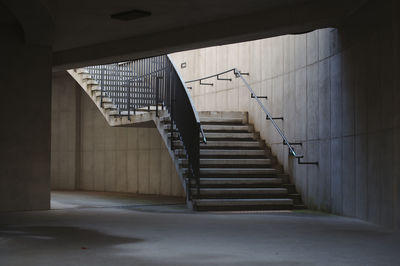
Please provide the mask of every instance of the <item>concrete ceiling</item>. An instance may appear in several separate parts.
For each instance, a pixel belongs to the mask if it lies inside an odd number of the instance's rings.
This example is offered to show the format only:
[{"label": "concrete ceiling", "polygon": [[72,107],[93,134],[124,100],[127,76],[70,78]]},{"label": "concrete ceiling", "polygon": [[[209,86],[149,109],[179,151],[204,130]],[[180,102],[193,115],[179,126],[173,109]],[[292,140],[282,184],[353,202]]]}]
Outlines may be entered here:
[{"label": "concrete ceiling", "polygon": [[[53,8],[55,15],[55,28],[54,51],[59,51],[106,42],[107,41],[125,39],[134,36],[138,36],[146,34],[154,34],[176,28],[189,27],[196,25],[213,21],[223,20],[228,18],[256,12],[260,10],[268,9],[291,2],[298,2],[301,0],[247,0],[243,2],[245,4],[236,4],[231,0],[149,0],[143,1],[121,0],[104,1],[94,0],[71,0],[67,1],[54,1]],[[134,9],[147,10],[152,12],[152,16],[130,21],[122,21],[110,19],[110,15],[116,13]]]},{"label": "concrete ceiling", "polygon": [[[40,44],[39,37],[52,45],[54,70],[58,70],[91,64],[116,61],[203,47],[268,37],[290,33],[297,33],[328,26],[335,26],[361,6],[366,0],[248,0],[240,2],[229,0],[96,0],[2,0],[20,21],[28,40]],[[133,9],[145,10],[152,12],[151,16],[129,21],[112,20],[109,15]],[[33,9],[35,16],[29,14]],[[29,8],[21,9],[22,5]]]}]

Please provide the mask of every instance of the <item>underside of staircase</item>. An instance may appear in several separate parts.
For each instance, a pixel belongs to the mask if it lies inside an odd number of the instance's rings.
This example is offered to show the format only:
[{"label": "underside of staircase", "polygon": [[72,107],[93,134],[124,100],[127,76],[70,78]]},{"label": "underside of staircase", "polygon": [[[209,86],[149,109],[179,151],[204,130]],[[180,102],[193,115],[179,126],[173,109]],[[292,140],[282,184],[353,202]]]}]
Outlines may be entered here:
[{"label": "underside of staircase", "polygon": [[117,106],[107,94],[102,95],[99,82],[93,78],[85,68],[67,71],[76,80],[99,109],[110,126],[138,126],[142,123],[151,123],[158,129],[163,140],[175,165],[179,177],[186,193],[188,206],[198,211],[227,211],[260,210],[283,210],[304,208],[300,195],[296,193],[294,185],[290,184],[289,177],[273,155],[270,149],[248,121],[248,114],[244,112],[199,112],[198,116],[207,141],[200,144],[200,171],[198,179],[190,177],[188,169],[188,155],[184,147],[179,131],[171,120],[170,113],[161,106],[157,106],[158,112],[155,111],[156,106],[150,106],[134,113],[119,112]]}]

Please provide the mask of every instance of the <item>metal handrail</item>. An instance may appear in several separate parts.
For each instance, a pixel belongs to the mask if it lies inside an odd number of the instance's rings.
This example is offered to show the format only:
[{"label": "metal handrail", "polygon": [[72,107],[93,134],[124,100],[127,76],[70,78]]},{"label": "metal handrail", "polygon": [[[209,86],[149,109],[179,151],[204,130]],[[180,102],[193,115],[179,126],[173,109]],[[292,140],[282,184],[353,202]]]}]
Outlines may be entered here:
[{"label": "metal handrail", "polygon": [[[187,82],[184,82],[183,78],[182,77],[178,71],[176,71],[177,76],[181,82],[181,83],[184,88],[193,110],[196,110],[191,96],[186,85]],[[199,130],[202,136],[202,142],[206,144],[207,144],[207,140],[202,126],[200,120],[199,116],[197,111],[194,112],[199,128]],[[173,62],[173,61],[168,54],[167,56],[171,64],[175,70],[177,70],[177,68]]]},{"label": "metal handrail", "polygon": [[206,144],[207,144],[207,140],[205,134],[203,130],[203,128],[199,122],[200,130],[200,132],[202,136],[202,142]]},{"label": "metal handrail", "polygon": [[259,98],[249,84],[244,78],[243,75],[249,75],[249,73],[244,73],[240,72],[237,68],[233,68],[228,70],[212,75],[197,79],[187,81],[186,83],[189,83],[198,82],[202,85],[201,81],[209,79],[215,77],[219,80],[230,80],[228,79],[219,79],[219,76],[233,71],[234,74],[236,78],[240,78],[243,82],[251,94],[251,98],[254,98],[257,102],[266,115],[267,119],[271,121],[278,133],[281,137],[283,141],[283,144],[288,146],[289,152],[294,158],[298,159],[298,163],[301,164],[313,164],[318,165],[318,162],[304,162],[300,161],[300,159],[305,157],[302,155],[298,155],[295,151],[292,145],[282,131],[275,121],[275,118],[273,118],[267,109],[262,103]]},{"label": "metal handrail", "polygon": [[272,123],[282,138],[284,142],[288,146],[289,150],[289,151],[293,156],[297,158],[302,158],[298,155],[297,155],[295,151],[280,128],[276,123],[274,119],[266,108],[261,102],[254,91],[243,77],[238,69],[234,69],[235,76],[236,76],[240,77],[243,82],[248,89],[251,93],[251,94],[260,106],[269,119]]},{"label": "metal handrail", "polygon": [[232,71],[235,71],[235,68],[231,69],[221,72],[217,74],[212,75],[198,79],[187,81],[184,83],[191,83],[199,81],[200,83],[203,80],[209,79],[213,77],[218,77],[220,75],[228,73]]},{"label": "metal handrail", "polygon": [[165,67],[154,71],[150,73],[145,74],[140,76],[134,76],[133,78],[125,80],[128,81],[132,81],[146,77],[153,75],[156,73],[161,72],[167,70],[167,67]]}]

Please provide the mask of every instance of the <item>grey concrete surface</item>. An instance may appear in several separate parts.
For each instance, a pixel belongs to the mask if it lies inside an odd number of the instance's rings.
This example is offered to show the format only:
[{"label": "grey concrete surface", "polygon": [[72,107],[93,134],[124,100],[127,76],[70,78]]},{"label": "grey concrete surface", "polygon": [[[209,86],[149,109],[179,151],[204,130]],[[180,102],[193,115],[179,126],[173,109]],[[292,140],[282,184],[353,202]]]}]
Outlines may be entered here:
[{"label": "grey concrete surface", "polygon": [[56,189],[77,189],[95,191],[102,191],[123,192],[177,196],[183,196],[184,192],[175,167],[166,147],[156,127],[139,128],[135,127],[110,127],[93,102],[72,78],[66,73],[53,74],[52,101],[52,132],[51,155],[51,188]]},{"label": "grey concrete surface", "polygon": [[[38,0],[29,4],[36,10],[42,10],[46,13],[35,19],[51,17],[54,21],[53,34],[53,67],[64,70],[80,66],[128,60],[184,50],[263,38],[289,33],[306,32],[320,27],[332,26],[343,21],[347,16],[362,6],[367,0],[343,1],[345,0],[326,1],[310,0],[305,2],[300,0],[282,1],[273,1],[253,0],[251,4],[226,7],[232,4],[227,0],[221,0],[217,2],[209,0],[190,0],[190,2],[178,0],[162,5],[153,0],[141,1],[134,4],[123,0],[116,0],[111,4],[107,1],[96,1],[96,6],[92,0],[83,2],[75,0],[66,2],[60,1],[48,1],[44,4]],[[143,18],[126,21],[122,21],[110,18],[111,14],[139,9],[151,11],[153,15]],[[24,28],[30,25],[31,16],[26,16],[18,7],[22,5],[15,1],[7,0],[6,3],[13,8],[13,12],[20,14],[22,24]],[[39,25],[43,33],[50,25]],[[190,16],[181,16],[181,14],[190,14]]]},{"label": "grey concrete surface", "polygon": [[[302,147],[296,146],[296,151],[305,156],[305,161],[319,161],[319,166],[298,165],[289,155],[287,147],[282,145],[282,140],[255,101],[239,79],[230,82],[213,79],[206,81],[215,83],[213,87],[191,83],[191,92],[197,111],[248,111],[250,122],[266,141],[296,185],[306,205],[312,208],[366,220],[392,228],[400,228],[400,208],[399,139],[398,130],[400,126],[399,111],[399,30],[398,3],[388,1],[381,5],[371,0],[368,5],[352,17],[338,29],[322,29],[304,34],[283,36],[249,42],[176,53],[172,55],[175,65],[185,62],[187,67],[179,70],[186,81],[215,74],[236,67],[241,71],[251,73],[246,78],[257,94],[269,98],[261,100],[274,117],[284,116],[284,121],[276,121],[290,141],[303,143]],[[225,77],[234,77],[226,73]]]},{"label": "grey concrete surface", "polygon": [[0,74],[0,85],[3,102],[0,108],[2,115],[2,123],[0,133],[0,186],[0,211],[19,210],[48,209],[50,201],[50,154],[51,118],[51,46],[28,43],[24,41],[24,36],[16,19],[10,11],[1,9],[4,5],[0,4],[1,20],[0,24],[2,39],[0,46],[0,55],[2,63]]},{"label": "grey concrete surface", "polygon": [[183,208],[180,201],[175,198],[137,197],[125,194],[60,192],[52,192],[52,210],[46,211],[0,213],[0,264],[9,266],[20,265],[108,265],[293,265],[399,265],[400,235],[359,220],[309,211],[299,212],[271,212],[195,213]]},{"label": "grey concrete surface", "polygon": [[80,100],[81,94],[81,89],[77,83],[64,72],[53,73],[52,85],[51,142],[51,189],[73,189],[77,188],[79,183],[80,161],[80,134],[81,128],[80,124],[81,108]]}]

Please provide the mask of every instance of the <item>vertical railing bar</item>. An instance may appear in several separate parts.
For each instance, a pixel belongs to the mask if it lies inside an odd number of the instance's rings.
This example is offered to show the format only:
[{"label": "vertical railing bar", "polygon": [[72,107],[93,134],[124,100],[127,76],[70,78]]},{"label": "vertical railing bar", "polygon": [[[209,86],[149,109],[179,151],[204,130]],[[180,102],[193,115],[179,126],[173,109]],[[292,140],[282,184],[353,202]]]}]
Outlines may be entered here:
[{"label": "vertical railing bar", "polygon": [[100,95],[101,101],[100,100],[100,105],[103,109],[103,101],[104,85],[104,69],[102,69],[101,72],[101,90]]},{"label": "vertical railing bar", "polygon": [[128,82],[127,91],[127,95],[128,97],[127,102],[128,116],[128,120],[131,121],[130,114],[130,84],[128,83],[130,83],[128,80],[127,84]]}]

